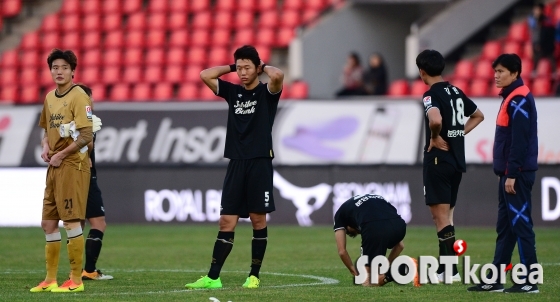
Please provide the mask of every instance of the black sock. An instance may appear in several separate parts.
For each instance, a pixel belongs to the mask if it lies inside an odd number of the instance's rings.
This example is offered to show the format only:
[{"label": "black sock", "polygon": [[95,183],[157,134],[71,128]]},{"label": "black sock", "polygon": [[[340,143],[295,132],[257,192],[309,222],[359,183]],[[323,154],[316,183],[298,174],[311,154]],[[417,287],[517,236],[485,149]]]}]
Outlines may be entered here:
[{"label": "black sock", "polygon": [[215,280],[219,278],[219,274],[226,259],[231,251],[233,247],[234,240],[234,236],[235,232],[225,232],[219,231],[217,239],[214,246],[211,266],[208,275],[208,277]]},{"label": "black sock", "polygon": [[[454,226],[448,225],[441,230],[437,234],[439,242],[439,246],[440,256],[452,256],[456,255],[453,247],[455,240],[455,231]],[[445,268],[444,264],[440,264],[437,272],[439,274],[444,272]],[[453,275],[458,274],[457,265],[453,264]]]},{"label": "black sock", "polygon": [[260,230],[253,230],[252,249],[252,259],[251,270],[249,276],[253,275],[258,278],[259,277],[259,273],[262,263],[266,249],[267,243],[267,227]]},{"label": "black sock", "polygon": [[86,272],[91,273],[96,270],[96,263],[98,259],[101,249],[102,245],[102,241],[104,233],[102,231],[95,229],[90,229],[85,245],[85,268]]}]

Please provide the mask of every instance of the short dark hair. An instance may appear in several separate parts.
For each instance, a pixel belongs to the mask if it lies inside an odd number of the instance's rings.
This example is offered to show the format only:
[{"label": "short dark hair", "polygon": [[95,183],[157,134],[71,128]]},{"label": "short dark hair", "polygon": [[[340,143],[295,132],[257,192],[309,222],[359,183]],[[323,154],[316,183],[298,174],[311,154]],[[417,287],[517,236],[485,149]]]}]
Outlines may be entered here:
[{"label": "short dark hair", "polygon": [[511,73],[518,72],[517,79],[519,79],[521,75],[522,67],[521,59],[520,58],[517,54],[512,53],[510,54],[501,54],[492,64],[492,68],[494,69],[498,66],[496,65],[501,65],[511,72]]},{"label": "short dark hair", "polygon": [[259,67],[261,60],[257,51],[256,48],[250,45],[244,45],[236,50],[234,53],[234,59],[235,63],[240,59],[247,59],[254,63],[255,67]]},{"label": "short dark hair", "polygon": [[63,59],[64,60],[70,65],[71,69],[71,70],[75,70],[77,66],[77,58],[73,51],[69,50],[64,50],[56,49],[56,48],[52,50],[47,59],[47,64],[48,62],[49,69],[52,68],[52,64],[55,60],[59,59]]},{"label": "short dark hair", "polygon": [[351,52],[349,55],[355,62],[357,66],[360,66],[361,65],[361,61],[360,56],[357,52]]},{"label": "short dark hair", "polygon": [[435,50],[428,49],[423,51],[417,56],[416,60],[416,64],[418,68],[425,71],[428,75],[433,77],[441,75],[445,67],[445,61],[443,57],[439,52]]},{"label": "short dark hair", "polygon": [[85,85],[80,83],[81,84],[77,84],[78,86],[82,88],[87,95],[91,98],[92,96],[92,89],[89,87]]}]

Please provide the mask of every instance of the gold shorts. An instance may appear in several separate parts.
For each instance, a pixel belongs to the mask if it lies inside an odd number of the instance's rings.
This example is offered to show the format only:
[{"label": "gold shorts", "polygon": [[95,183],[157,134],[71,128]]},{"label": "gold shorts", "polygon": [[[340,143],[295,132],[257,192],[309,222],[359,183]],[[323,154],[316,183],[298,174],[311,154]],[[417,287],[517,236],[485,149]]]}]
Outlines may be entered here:
[{"label": "gold shorts", "polygon": [[71,166],[62,164],[58,167],[49,166],[47,171],[46,182],[46,186],[44,195],[42,217],[43,220],[60,220],[64,221],[77,220],[84,220],[90,179],[90,171],[81,171]]}]

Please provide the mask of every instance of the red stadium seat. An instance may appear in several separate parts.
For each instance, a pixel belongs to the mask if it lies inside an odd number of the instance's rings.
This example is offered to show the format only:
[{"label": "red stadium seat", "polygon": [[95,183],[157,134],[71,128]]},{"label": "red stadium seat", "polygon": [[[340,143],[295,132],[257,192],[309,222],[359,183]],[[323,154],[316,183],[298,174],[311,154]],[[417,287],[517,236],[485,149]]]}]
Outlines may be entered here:
[{"label": "red stadium seat", "polygon": [[293,39],[295,36],[294,30],[292,29],[286,28],[282,28],[278,33],[277,45],[275,46],[282,47],[287,47]]},{"label": "red stadium seat", "polygon": [[211,89],[204,85],[203,85],[198,89],[200,89],[199,96],[201,100],[206,101],[214,101],[221,100],[221,98],[215,95],[213,91]]},{"label": "red stadium seat", "polygon": [[484,44],[482,51],[481,58],[482,59],[491,60],[495,60],[502,52],[502,45],[500,42],[496,41],[489,41]]},{"label": "red stadium seat", "polygon": [[170,1],[169,10],[171,12],[187,12],[189,9],[189,0],[172,0],[174,1]]},{"label": "red stadium seat", "polygon": [[534,80],[531,91],[535,96],[549,96],[552,94],[551,87],[551,79],[548,77],[541,77]]},{"label": "red stadium seat", "polygon": [[469,60],[462,60],[457,63],[457,64],[455,68],[453,77],[455,78],[462,79],[469,79],[473,77],[474,73],[473,70],[474,72],[473,62]]},{"label": "red stadium seat", "polygon": [[17,51],[15,50],[7,50],[1,54],[0,63],[0,67],[3,69],[10,69],[14,68],[19,65],[19,55]]},{"label": "red stadium seat", "polygon": [[121,4],[121,0],[104,0],[102,7],[102,11],[104,15],[113,14],[118,14],[118,15],[122,14],[123,4]]},{"label": "red stadium seat", "polygon": [[248,11],[238,11],[234,18],[234,25],[236,29],[254,28],[253,27],[253,25],[255,18],[252,12]]},{"label": "red stadium seat", "polygon": [[131,96],[132,101],[147,101],[152,100],[152,91],[151,84],[147,83],[139,83],[135,85],[134,85],[131,91],[132,95]]},{"label": "red stadium seat", "polygon": [[557,2],[553,10],[552,16],[553,22],[554,24],[558,24],[559,21],[560,23],[560,4],[559,6]]},{"label": "red stadium seat", "polygon": [[209,46],[210,42],[210,40],[209,31],[205,29],[199,29],[192,31],[191,41],[191,45],[194,46],[199,46],[204,47]]},{"label": "red stadium seat", "polygon": [[162,67],[159,65],[151,65],[146,68],[144,74],[144,81],[150,83],[157,83],[161,81],[163,77]]},{"label": "red stadium seat", "polygon": [[190,10],[195,13],[210,11],[210,0],[191,0],[190,5]]},{"label": "red stadium seat", "polygon": [[63,15],[69,15],[80,14],[81,12],[80,6],[81,6],[80,0],[64,0],[60,12]]},{"label": "red stadium seat", "polygon": [[516,54],[520,57],[522,58],[524,54],[523,55],[523,50],[520,43],[516,41],[509,41],[505,43],[503,49],[503,53],[512,53]]},{"label": "red stadium seat", "polygon": [[193,19],[191,25],[192,28],[197,29],[206,29],[211,27],[212,25],[212,15],[210,11],[204,11],[196,14]]},{"label": "red stadium seat", "polygon": [[511,41],[515,41],[522,42],[527,41],[529,38],[528,27],[526,21],[522,21],[513,24],[510,26],[507,39]]},{"label": "red stadium seat", "polygon": [[327,1],[323,0],[308,0],[304,2],[304,5],[307,10],[320,10],[326,7],[327,3]]},{"label": "red stadium seat", "polygon": [[207,61],[207,55],[208,53],[204,48],[200,47],[190,47],[186,56],[187,64],[200,64],[205,65]]},{"label": "red stadium seat", "polygon": [[167,64],[172,67],[175,66],[181,66],[185,64],[185,52],[183,48],[179,47],[175,47],[170,49],[167,51]]},{"label": "red stadium seat", "polygon": [[428,89],[428,86],[421,80],[416,80],[412,82],[410,89],[410,95],[417,97],[421,97]]},{"label": "red stadium seat", "polygon": [[297,0],[284,0],[283,2],[282,9],[285,10],[301,10],[303,7],[303,2],[305,1]]},{"label": "red stadium seat", "polygon": [[277,8],[277,0],[258,0],[258,10],[262,11],[263,12],[271,10],[276,10]]},{"label": "red stadium seat", "polygon": [[[166,13],[169,9],[168,1],[166,0],[160,0],[158,1],[150,1],[148,7],[148,9],[149,13],[153,14],[154,13]],[[173,1],[175,0],[170,0]]]},{"label": "red stadium seat", "polygon": [[103,60],[102,64],[99,65],[101,66],[119,66],[123,65],[123,63],[122,52],[120,48],[115,48],[107,50],[106,50],[103,55]]},{"label": "red stadium seat", "polygon": [[290,98],[297,99],[304,99],[308,98],[308,86],[306,82],[302,81],[298,81],[293,83],[292,84],[289,88],[289,92]]},{"label": "red stadium seat", "polygon": [[192,83],[186,83],[180,86],[177,97],[180,100],[186,101],[195,100],[199,98],[199,90],[197,85]]},{"label": "red stadium seat", "polygon": [[223,80],[230,82],[234,84],[240,84],[240,80],[236,72],[232,72],[221,76],[220,78]]},{"label": "red stadium seat", "polygon": [[149,14],[147,28],[153,30],[165,30],[167,26],[167,14],[163,13],[154,13],[150,15]]},{"label": "red stadium seat", "polygon": [[143,53],[142,49],[138,48],[129,48],[131,49],[126,49],[124,55],[124,64],[122,65],[139,65],[143,64]]},{"label": "red stadium seat", "polygon": [[[549,60],[545,59],[540,59],[537,65],[536,72],[536,76],[539,77],[550,77],[552,68],[551,63]],[[522,70],[523,72],[523,67],[525,66],[522,66]]]},{"label": "red stadium seat", "polygon": [[[169,29],[174,30],[184,30],[188,25],[188,14],[187,14],[183,12],[173,12],[170,16],[167,25]],[[172,34],[174,33],[173,31]]]},{"label": "red stadium seat", "polygon": [[502,89],[503,88],[500,88],[496,87],[495,83],[493,81],[490,86],[490,88],[489,95],[492,96],[498,96]]},{"label": "red stadium seat", "polygon": [[41,40],[38,32],[34,31],[35,32],[30,32],[26,34],[23,36],[20,44],[20,48],[24,50],[29,50],[34,49],[32,50],[39,48],[40,44],[41,44],[40,40]]},{"label": "red stadium seat", "polygon": [[475,97],[479,97],[488,96],[489,94],[489,86],[488,81],[484,80],[476,79],[478,80],[473,80],[470,87],[470,96]]},{"label": "red stadium seat", "polygon": [[259,19],[258,26],[260,28],[271,28],[276,29],[277,26],[278,28],[279,20],[279,15],[277,11],[276,10],[273,10],[269,11],[264,11],[261,15]]},{"label": "red stadium seat", "polygon": [[[128,0],[122,2],[123,7],[123,13],[129,14],[139,12],[137,11],[141,11],[142,7],[142,4],[143,0]],[[172,0],[175,1],[177,0]]]},{"label": "red stadium seat", "polygon": [[147,23],[146,16],[143,12],[137,12],[132,15],[128,18],[127,27],[128,30],[144,30],[146,26]]},{"label": "red stadium seat", "polygon": [[131,99],[130,90],[129,84],[122,83],[118,83],[113,86],[110,93],[110,97],[109,97],[111,101],[126,101]]},{"label": "red stadium seat", "polygon": [[86,32],[83,37],[82,40],[82,49],[86,50],[94,48],[99,48],[102,43],[101,33],[98,31],[93,31],[91,32]]},{"label": "red stadium seat", "polygon": [[229,29],[232,27],[233,21],[233,17],[231,12],[227,11],[218,11],[215,15],[213,23],[213,26],[217,28],[222,28]]},{"label": "red stadium seat", "polygon": [[282,12],[282,17],[280,20],[280,26],[287,28],[293,29],[294,28],[300,24],[301,18],[300,11],[296,10],[287,10]]},{"label": "red stadium seat", "polygon": [[521,63],[522,64],[521,77],[526,78],[531,77],[531,76],[533,69],[533,60],[530,58],[522,58]]},{"label": "red stadium seat", "polygon": [[45,16],[42,21],[41,30],[43,32],[52,32],[50,31],[58,32],[60,27],[59,22],[60,17],[56,14],[52,14]]},{"label": "red stadium seat", "polygon": [[3,69],[0,73],[0,86],[5,86],[14,85],[17,81],[19,78],[19,71],[16,69]]},{"label": "red stadium seat", "polygon": [[466,95],[469,95],[470,93],[469,87],[470,88],[469,84],[467,80],[456,80],[451,84],[456,87],[457,87],[463,91]]},{"label": "red stadium seat", "polygon": [[19,101],[19,96],[20,94],[19,87],[18,87],[14,85],[4,85],[0,90],[0,100],[6,103],[14,103]]},{"label": "red stadium seat", "polygon": [[225,0],[217,0],[215,5],[214,8],[215,10],[222,11],[233,11],[237,9],[237,1]]},{"label": "red stadium seat", "polygon": [[[248,11],[252,11],[256,9],[257,0],[237,0],[238,8],[239,10]],[[258,0],[259,2],[261,1],[259,0]]]},{"label": "red stadium seat", "polygon": [[110,32],[105,36],[104,43],[104,47],[107,48],[122,48],[125,42],[124,43],[125,38],[123,32],[124,31],[113,31],[115,32]]},{"label": "red stadium seat", "polygon": [[78,82],[82,82],[86,84],[93,83],[98,83],[101,79],[100,75],[99,68],[95,67],[84,67],[86,68],[79,69],[77,70],[75,80]]},{"label": "red stadium seat", "polygon": [[49,69],[44,68],[40,68],[39,71],[39,85],[43,86],[41,87],[46,87],[50,90],[53,86],[54,85],[51,74]]},{"label": "red stadium seat", "polygon": [[110,13],[112,14],[105,15],[103,20],[102,29],[104,31],[109,33],[116,30],[120,30],[122,25],[122,17],[120,14],[114,13]]},{"label": "red stadium seat", "polygon": [[172,83],[181,83],[184,81],[183,72],[184,67],[176,65],[168,63],[169,64],[167,68],[165,68],[164,73],[164,78],[165,82]]},{"label": "red stadium seat", "polygon": [[42,41],[41,46],[43,50],[51,51],[54,48],[61,48],[60,38],[59,33],[55,32],[49,32],[42,35]]},{"label": "red stadium seat", "polygon": [[201,81],[200,77],[200,73],[204,68],[200,65],[189,65],[183,70],[185,70],[184,77],[183,77],[186,82],[197,83]]},{"label": "red stadium seat", "polygon": [[389,88],[388,95],[393,96],[404,96],[409,94],[409,89],[408,82],[405,80],[396,80],[391,83]]},{"label": "red stadium seat", "polygon": [[479,79],[488,80],[489,80],[493,79],[494,75],[494,71],[492,67],[491,61],[487,60],[481,60],[476,64],[475,71],[475,77]]},{"label": "red stadium seat", "polygon": [[34,67],[29,67],[27,68],[23,68],[20,73],[20,77],[19,81],[23,86],[27,85],[31,83],[33,84],[37,84],[40,80],[40,74],[38,68]]},{"label": "red stadium seat", "polygon": [[125,38],[125,46],[128,47],[144,47],[145,43],[145,39],[146,37],[145,32],[140,30],[135,30],[137,31],[128,31],[128,32]]},{"label": "red stadium seat", "polygon": [[100,49],[92,49],[90,50],[85,52],[82,58],[79,58],[79,64],[82,66],[98,66],[102,65],[101,59],[102,60]]},{"label": "red stadium seat", "polygon": [[84,32],[99,31],[100,31],[102,27],[101,20],[101,15],[95,14],[90,14],[92,15],[88,15],[84,16],[82,29]]},{"label": "red stadium seat", "polygon": [[234,39],[234,45],[235,47],[239,47],[243,45],[254,45],[255,33],[252,29],[241,29],[236,32]]},{"label": "red stadium seat", "polygon": [[114,66],[111,66],[107,67],[103,67],[102,70],[102,74],[101,81],[106,84],[112,84],[117,83],[121,81],[121,74],[120,67]]},{"label": "red stadium seat", "polygon": [[145,59],[145,63],[151,65],[155,65],[159,64],[163,65],[166,63],[165,60],[165,51],[161,48],[149,48],[147,51]]},{"label": "red stadium seat", "polygon": [[189,32],[186,30],[178,30],[172,32],[168,43],[170,47],[185,47],[190,44],[189,41]]},{"label": "red stadium seat", "polygon": [[93,1],[89,0],[91,1],[82,1],[81,9],[82,15],[86,16],[89,15],[95,14],[96,15],[100,15],[102,11],[101,5],[102,7],[102,5],[101,1]]},{"label": "red stadium seat", "polygon": [[[257,45],[255,46],[259,54],[259,56],[264,62],[268,62],[270,60],[271,52],[271,48],[266,46]],[[233,55],[233,52],[232,53]]]},{"label": "red stadium seat", "polygon": [[37,51],[33,50],[29,50],[22,52],[20,55],[20,62],[21,66],[28,67],[42,67],[43,61],[44,60],[39,60],[39,56]]},{"label": "red stadium seat", "polygon": [[226,46],[229,46],[231,41],[230,42],[232,33],[227,29],[215,29],[212,33],[212,46],[222,47]]},{"label": "red stadium seat", "polygon": [[20,90],[20,94],[21,92],[19,103],[26,104],[39,103],[41,102],[43,98],[39,95],[39,86],[30,84],[25,84]]},{"label": "red stadium seat", "polygon": [[320,10],[314,10],[308,9],[303,12],[303,17],[302,15],[301,22],[302,24],[306,24],[314,20],[321,12]]},{"label": "red stadium seat", "polygon": [[81,50],[82,46],[82,39],[83,37],[77,32],[67,32],[61,37],[62,47],[63,49],[67,49],[72,50],[75,52]]},{"label": "red stadium seat", "polygon": [[17,16],[21,12],[22,4],[22,0],[4,0],[2,4],[2,14],[3,16],[8,18]]},{"label": "red stadium seat", "polygon": [[166,42],[166,35],[165,31],[161,30],[152,30],[148,32],[145,44],[147,48],[160,47],[161,47],[165,46]]},{"label": "red stadium seat", "polygon": [[173,99],[173,88],[171,84],[169,83],[160,83],[155,85],[153,93],[153,97],[155,101],[168,101]]},{"label": "red stadium seat", "polygon": [[231,60],[228,52],[225,47],[213,47],[210,51],[208,58],[208,65],[213,66],[224,65],[228,64]]},{"label": "red stadium seat", "polygon": [[92,90],[92,97],[94,101],[94,109],[95,107],[95,103],[105,101],[107,98],[105,85],[101,83],[95,83],[89,86]]},{"label": "red stadium seat", "polygon": [[63,31],[70,32],[79,31],[81,30],[82,20],[80,15],[66,15],[60,25],[61,25],[61,30]]},{"label": "red stadium seat", "polygon": [[273,46],[276,41],[276,31],[270,28],[264,28],[259,30],[259,33],[256,38],[256,44],[263,46],[269,47]]}]

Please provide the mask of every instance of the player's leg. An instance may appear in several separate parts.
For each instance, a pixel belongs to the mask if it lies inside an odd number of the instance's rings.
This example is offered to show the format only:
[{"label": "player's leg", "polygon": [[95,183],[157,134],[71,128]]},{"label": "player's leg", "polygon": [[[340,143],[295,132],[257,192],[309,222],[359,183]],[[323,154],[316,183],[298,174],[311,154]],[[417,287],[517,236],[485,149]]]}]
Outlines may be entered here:
[{"label": "player's leg", "polygon": [[511,293],[538,293],[539,291],[537,284],[531,284],[527,277],[530,271],[530,265],[538,263],[536,254],[535,235],[533,230],[531,194],[532,189],[535,179],[535,172],[522,172],[516,180],[514,187],[517,194],[510,194],[506,193],[506,202],[508,205],[508,219],[511,224],[511,228],[516,240],[521,263],[528,269],[528,274],[519,278],[526,280],[525,284],[514,285],[510,288],[504,290],[504,292]]},{"label": "player's leg", "polygon": [[[380,255],[385,257],[387,250],[386,246],[388,245],[387,238],[384,233],[388,231],[387,226],[378,221],[368,222],[360,225],[360,228],[362,255],[368,257],[366,268],[368,274],[366,280],[362,285],[365,286],[381,286],[393,280],[386,280],[386,274],[374,274],[375,270],[370,267],[372,259]],[[378,285],[372,282],[375,278],[378,282]]]},{"label": "player's leg", "polygon": [[253,229],[251,264],[251,269],[247,278],[243,286],[245,288],[258,288],[260,283],[259,274],[266,250],[268,238],[268,232],[266,220],[266,213],[272,213],[275,209],[273,191],[273,174],[272,159],[267,158],[249,159],[247,170],[249,176],[247,182],[247,204]]},{"label": "player's leg", "polygon": [[212,256],[212,260],[208,274],[194,282],[186,284],[185,287],[189,289],[208,288],[221,288],[222,286],[220,275],[221,270],[227,258],[233,247],[235,232],[235,228],[238,222],[239,217],[248,217],[246,207],[243,203],[245,199],[245,181],[243,160],[230,160],[224,180],[221,203],[221,210],[219,224],[219,231],[214,246]]},{"label": "player's leg", "polygon": [[90,228],[85,245],[85,262],[84,269],[82,272],[82,280],[110,280],[114,277],[104,274],[98,270],[96,266],[102,247],[102,242],[106,226],[104,207],[100,189],[98,187],[96,178],[94,175],[90,180],[87,205],[86,208],[86,218],[90,224]]},{"label": "player's leg", "polygon": [[50,291],[54,288],[58,287],[57,280],[57,275],[61,243],[61,235],[58,227],[59,217],[54,196],[54,188],[52,180],[54,168],[50,167],[48,168],[46,180],[46,185],[43,202],[42,217],[41,225],[46,237],[45,253],[46,263],[46,277],[41,283],[30,290],[32,292],[43,292]]},{"label": "player's leg", "polygon": [[63,196],[57,199],[57,208],[67,234],[67,250],[69,258],[71,272],[70,279],[57,288],[52,290],[52,292],[75,292],[84,290],[84,286],[81,278],[84,248],[84,239],[81,221],[85,219],[85,214],[87,199],[87,189],[89,186],[90,174],[67,166],[62,165],[56,169],[55,177],[56,185],[55,190],[57,196]]}]

